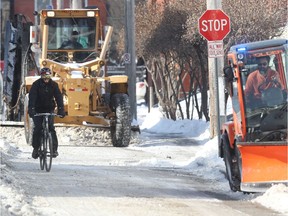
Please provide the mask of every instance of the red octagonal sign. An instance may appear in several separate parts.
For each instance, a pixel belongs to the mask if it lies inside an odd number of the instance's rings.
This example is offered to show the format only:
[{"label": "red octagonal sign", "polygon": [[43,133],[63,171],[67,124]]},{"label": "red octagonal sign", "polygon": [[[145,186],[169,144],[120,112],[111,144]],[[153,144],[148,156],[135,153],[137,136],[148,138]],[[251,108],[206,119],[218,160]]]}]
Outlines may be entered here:
[{"label": "red octagonal sign", "polygon": [[199,29],[199,33],[209,41],[212,41],[223,40],[225,37],[230,31],[230,18],[221,10],[206,10],[200,18],[199,17],[198,23]]}]

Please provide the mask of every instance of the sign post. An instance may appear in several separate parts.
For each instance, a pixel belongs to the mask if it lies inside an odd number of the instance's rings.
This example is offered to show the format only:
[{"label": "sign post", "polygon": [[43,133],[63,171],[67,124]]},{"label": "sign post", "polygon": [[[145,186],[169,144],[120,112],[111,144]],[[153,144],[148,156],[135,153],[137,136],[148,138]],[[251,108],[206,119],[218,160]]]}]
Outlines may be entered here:
[{"label": "sign post", "polygon": [[[220,61],[219,57],[224,57],[223,40],[230,32],[230,18],[222,10],[218,9],[213,9],[211,10],[206,10],[198,20],[199,33],[208,41],[208,58],[214,58],[215,74],[211,73],[211,77],[209,76],[210,79],[212,76],[215,83],[215,88],[210,87],[210,89],[214,89],[216,97],[216,101],[216,105],[214,106],[216,113],[216,119],[211,117],[211,122],[212,120],[214,124],[217,120],[216,132],[210,130],[213,138],[215,134],[218,134],[218,143],[220,143],[220,115],[224,116],[224,121],[226,118],[226,109],[221,109],[220,111],[219,104],[219,90],[223,95],[221,103],[225,105],[224,94],[224,84],[223,77],[217,75],[219,74],[218,69],[220,65]],[[218,80],[221,82],[220,89],[219,88]],[[209,63],[213,64],[209,59]],[[219,114],[223,111],[224,113]],[[210,72],[212,71],[209,69]]]}]

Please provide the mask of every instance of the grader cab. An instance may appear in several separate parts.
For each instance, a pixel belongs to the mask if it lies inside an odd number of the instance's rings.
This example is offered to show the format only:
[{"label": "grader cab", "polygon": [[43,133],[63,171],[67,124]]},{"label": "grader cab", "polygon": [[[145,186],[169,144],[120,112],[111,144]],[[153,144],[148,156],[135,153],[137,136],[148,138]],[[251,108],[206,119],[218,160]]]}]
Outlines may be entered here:
[{"label": "grader cab", "polygon": [[105,64],[105,60],[111,37],[112,31],[112,27],[102,27],[100,21],[100,11],[97,9],[75,9],[51,10],[47,9],[39,12],[40,23],[39,28],[35,26],[30,26],[30,35],[31,49],[37,66],[35,68],[26,66],[23,82],[24,90],[18,92],[24,99],[24,106],[23,117],[27,143],[31,143],[32,121],[29,117],[27,108],[29,91],[33,82],[39,78],[38,72],[39,68],[46,67],[50,68],[53,73],[52,79],[58,83],[64,99],[64,107],[66,114],[66,118],[55,118],[55,123],[62,123],[68,125],[84,125],[94,127],[105,127],[110,128],[113,146],[118,147],[124,147],[129,145],[131,133],[130,105],[128,94],[128,77],[124,75],[118,76],[107,76]]}]

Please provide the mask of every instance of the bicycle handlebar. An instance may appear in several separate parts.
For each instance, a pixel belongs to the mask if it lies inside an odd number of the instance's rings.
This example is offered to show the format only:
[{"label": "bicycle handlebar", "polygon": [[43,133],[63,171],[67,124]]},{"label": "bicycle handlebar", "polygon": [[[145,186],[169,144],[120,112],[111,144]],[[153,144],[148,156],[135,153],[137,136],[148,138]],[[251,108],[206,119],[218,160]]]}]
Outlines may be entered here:
[{"label": "bicycle handlebar", "polygon": [[37,113],[33,116],[56,116],[60,117],[61,116],[54,113]]}]

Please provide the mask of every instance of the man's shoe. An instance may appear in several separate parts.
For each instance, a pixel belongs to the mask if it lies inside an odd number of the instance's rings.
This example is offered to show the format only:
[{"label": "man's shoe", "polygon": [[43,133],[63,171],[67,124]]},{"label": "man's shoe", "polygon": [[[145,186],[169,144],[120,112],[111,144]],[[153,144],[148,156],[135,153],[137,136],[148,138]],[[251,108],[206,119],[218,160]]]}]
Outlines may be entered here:
[{"label": "man's shoe", "polygon": [[32,156],[32,158],[37,159],[39,156],[38,149],[33,149]]},{"label": "man's shoe", "polygon": [[57,151],[56,150],[53,154],[54,159],[55,158],[59,155]]}]

